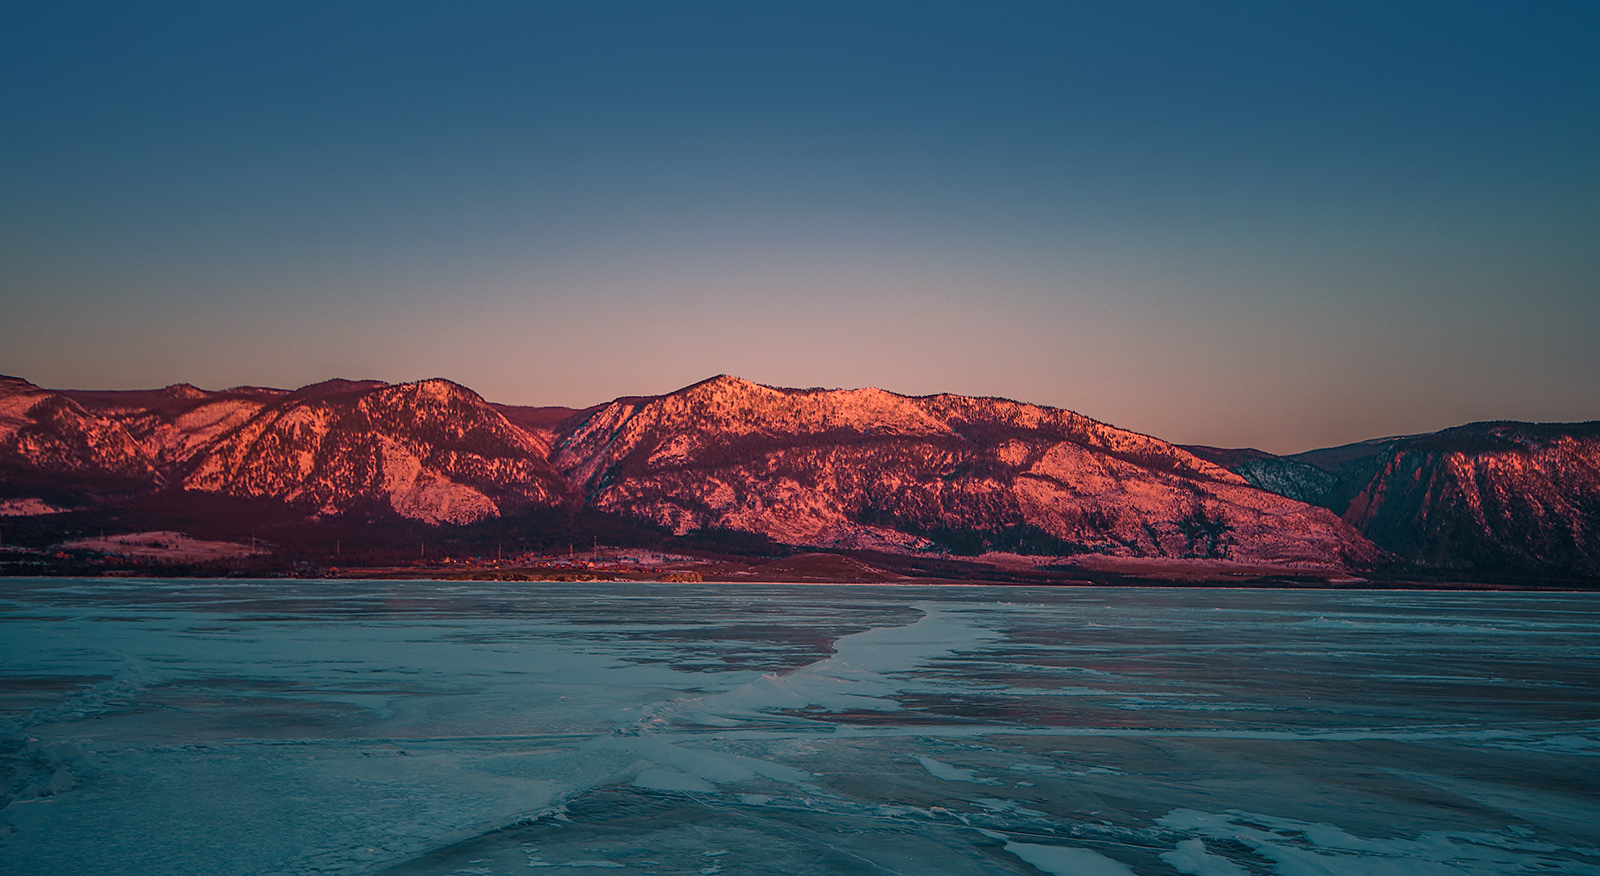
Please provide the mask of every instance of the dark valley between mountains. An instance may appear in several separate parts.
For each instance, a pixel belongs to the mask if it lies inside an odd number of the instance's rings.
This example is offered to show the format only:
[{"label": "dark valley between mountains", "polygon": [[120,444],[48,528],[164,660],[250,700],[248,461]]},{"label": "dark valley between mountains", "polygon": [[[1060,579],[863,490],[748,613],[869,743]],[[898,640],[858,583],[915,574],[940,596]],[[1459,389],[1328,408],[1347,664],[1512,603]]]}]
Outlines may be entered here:
[{"label": "dark valley between mountains", "polygon": [[1175,445],[1063,410],[1000,399],[941,395],[910,398],[880,390],[780,389],[722,375],[664,396],[624,398],[583,410],[497,405],[446,379],[404,384],[335,380],[291,391],[258,387],[208,391],[182,384],[149,391],[46,390],[19,378],[0,378],[0,566],[6,574],[384,574],[689,576],[741,580],[980,580],[1034,583],[1216,583],[1319,586],[1422,585],[1594,586],[1600,579],[1600,423],[1548,424],[1492,422],[1281,457],[1254,450]]}]

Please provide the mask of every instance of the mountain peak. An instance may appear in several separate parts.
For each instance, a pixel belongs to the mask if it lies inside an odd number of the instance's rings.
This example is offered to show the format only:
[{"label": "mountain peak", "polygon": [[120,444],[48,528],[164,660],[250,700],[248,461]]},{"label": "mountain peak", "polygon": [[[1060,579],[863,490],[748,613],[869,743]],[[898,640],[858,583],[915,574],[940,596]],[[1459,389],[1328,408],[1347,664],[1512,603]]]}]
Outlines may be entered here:
[{"label": "mountain peak", "polygon": [[39,387],[27,380],[19,377],[0,375],[0,392],[8,392],[6,393],[37,391]]},{"label": "mountain peak", "polygon": [[466,398],[478,401],[484,401],[475,391],[463,385],[444,378],[431,378],[394,386],[403,387],[410,389],[419,395],[440,400],[455,398]]},{"label": "mountain peak", "polygon": [[188,383],[176,383],[163,387],[159,392],[163,395],[177,399],[193,400],[207,398],[211,394]]},{"label": "mountain peak", "polygon": [[739,377],[727,374],[719,374],[666,394],[667,397],[694,394],[700,395],[733,393],[742,394],[757,389],[774,389]]}]

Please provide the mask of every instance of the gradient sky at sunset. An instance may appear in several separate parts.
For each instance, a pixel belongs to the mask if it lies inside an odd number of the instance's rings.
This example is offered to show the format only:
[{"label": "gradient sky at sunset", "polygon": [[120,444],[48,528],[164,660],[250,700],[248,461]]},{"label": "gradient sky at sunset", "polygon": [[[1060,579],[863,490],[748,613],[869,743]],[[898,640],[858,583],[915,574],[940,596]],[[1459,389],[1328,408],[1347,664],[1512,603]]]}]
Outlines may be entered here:
[{"label": "gradient sky at sunset", "polygon": [[1053,404],[1173,441],[1296,450],[1487,419],[1600,419],[1600,2],[1574,2],[640,3],[275,3],[9,3],[0,8],[0,370],[50,387],[294,386],[335,376],[398,381],[445,375],[503,403],[585,405],[620,395],[664,392],[722,372],[780,386],[877,386],[911,395],[947,391]]}]

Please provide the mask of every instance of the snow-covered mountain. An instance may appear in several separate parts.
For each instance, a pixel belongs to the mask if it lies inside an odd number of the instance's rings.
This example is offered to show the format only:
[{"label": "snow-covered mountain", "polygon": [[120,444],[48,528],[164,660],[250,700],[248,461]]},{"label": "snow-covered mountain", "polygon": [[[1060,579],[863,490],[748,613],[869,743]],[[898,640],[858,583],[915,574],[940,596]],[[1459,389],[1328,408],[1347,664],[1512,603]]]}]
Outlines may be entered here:
[{"label": "snow-covered mountain", "polygon": [[237,426],[209,439],[191,458],[181,485],[186,489],[277,499],[315,508],[321,515],[345,512],[362,502],[384,502],[400,516],[430,523],[464,524],[499,515],[503,508],[522,505],[553,506],[567,501],[568,487],[545,461],[549,445],[513,424],[472,391],[450,381],[437,379],[402,385],[325,383],[303,388],[262,409]]},{"label": "snow-covered mountain", "polygon": [[[548,442],[513,424],[472,391],[443,379],[400,385],[334,380],[290,392],[249,387],[212,393],[182,384],[151,392],[53,392],[13,379],[0,386],[0,457],[10,494],[33,484],[47,487],[46,504],[107,502],[134,486],[282,500],[313,514],[336,514],[377,503],[402,517],[433,523],[463,524],[499,515],[506,507],[559,505],[568,501],[569,488],[547,463]],[[65,476],[65,483],[52,483],[51,476]]]},{"label": "snow-covered mountain", "polygon": [[1329,512],[1251,487],[1244,479],[1166,442],[1112,427],[1068,411],[1003,400],[946,395],[912,398],[873,389],[843,391],[774,389],[723,375],[663,397],[611,403],[570,426],[551,458],[591,507],[643,517],[682,533],[708,527],[759,532],[779,542],[841,548],[916,550],[934,547],[972,554],[993,551],[1040,554],[1096,553],[1125,556],[1224,557],[1253,561],[1339,565],[1374,561],[1380,553]]},{"label": "snow-covered mountain", "polygon": [[105,495],[152,489],[163,485],[164,479],[145,445],[120,420],[96,413],[63,393],[45,390],[18,378],[0,377],[0,484],[7,507],[25,507],[28,501],[48,507],[80,494]]},{"label": "snow-covered mountain", "polygon": [[1443,567],[1600,573],[1600,422],[1544,424],[1499,421],[1475,423],[1426,434],[1374,440],[1282,457],[1251,451],[1190,448],[1262,487],[1328,507],[1380,546],[1410,561]]},{"label": "snow-covered mountain", "polygon": [[253,387],[208,392],[185,384],[139,392],[52,391],[15,378],[0,379],[0,514],[35,516],[64,509],[113,507],[134,497],[211,495],[277,503],[308,521],[361,513],[365,518],[467,526],[539,509],[558,514],[595,512],[680,534],[734,530],[794,546],[918,553],[1217,558],[1303,566],[1362,567],[1395,555],[1436,565],[1490,569],[1600,570],[1600,424],[1483,424],[1284,457],[1253,451],[1183,448],[1063,410],[1003,400],[946,395],[907,397],[880,390],[781,390],[723,375],[666,395],[623,399],[581,411],[496,405],[445,379],[405,384],[331,381],[291,391]]}]

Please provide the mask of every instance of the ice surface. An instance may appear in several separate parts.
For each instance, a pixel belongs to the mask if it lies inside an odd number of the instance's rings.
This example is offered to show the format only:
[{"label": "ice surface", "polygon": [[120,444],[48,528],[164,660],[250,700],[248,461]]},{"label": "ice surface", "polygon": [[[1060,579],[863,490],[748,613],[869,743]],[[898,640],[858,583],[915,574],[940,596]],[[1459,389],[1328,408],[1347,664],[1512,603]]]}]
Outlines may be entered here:
[{"label": "ice surface", "polygon": [[1381,874],[1600,873],[1600,597],[1546,594],[428,582],[241,582],[13,579],[0,582],[0,865],[5,874],[496,874],[621,869],[644,873],[850,874]]},{"label": "ice surface", "polygon": [[929,773],[937,778],[947,781],[954,781],[978,784],[999,784],[998,780],[991,778],[981,778],[977,776],[974,770],[961,768],[947,764],[925,755],[918,754],[913,756]]},{"label": "ice surface", "polygon": [[1248,872],[1236,863],[1218,855],[1210,854],[1202,839],[1190,839],[1179,842],[1174,851],[1161,854],[1160,858],[1179,872],[1193,876],[1248,876]]},{"label": "ice surface", "polygon": [[[1333,876],[1424,874],[1489,874],[1536,868],[1545,872],[1598,873],[1600,850],[1591,848],[1577,850],[1591,861],[1560,862],[1536,857],[1558,848],[1545,842],[1530,841],[1520,832],[1426,831],[1414,837],[1378,839],[1356,836],[1328,823],[1310,823],[1259,814],[1235,812],[1219,815],[1177,810],[1156,821],[1163,826],[1246,845],[1263,858],[1277,863],[1277,871],[1285,876]],[[1196,846],[1180,844],[1179,853],[1191,853]]]},{"label": "ice surface", "polygon": [[1056,876],[1133,876],[1133,871],[1123,864],[1091,850],[1060,846],[1053,846],[1015,842],[1007,842],[1004,849],[1041,871]]}]

